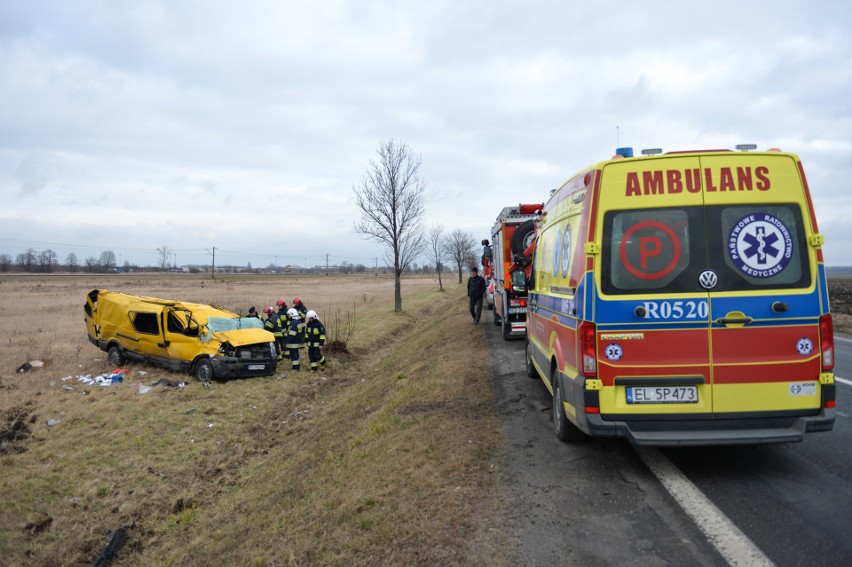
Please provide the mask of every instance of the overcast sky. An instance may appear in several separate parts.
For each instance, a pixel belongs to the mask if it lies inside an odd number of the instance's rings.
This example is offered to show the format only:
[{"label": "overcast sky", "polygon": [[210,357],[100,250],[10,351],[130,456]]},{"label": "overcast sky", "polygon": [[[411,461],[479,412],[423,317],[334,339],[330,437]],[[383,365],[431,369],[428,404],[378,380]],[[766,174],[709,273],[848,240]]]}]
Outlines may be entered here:
[{"label": "overcast sky", "polygon": [[61,263],[73,251],[81,262],[110,248],[120,260],[155,265],[158,246],[173,248],[178,264],[209,263],[208,249],[217,248],[216,264],[318,264],[326,262],[383,263],[384,248],[355,234],[353,192],[382,141],[394,138],[422,156],[427,225],[436,223],[486,238],[500,208],[521,202],[538,202],[582,168],[611,156],[617,145],[672,150],[731,147],[743,142],[799,153],[808,176],[830,265],[852,265],[852,4],[844,1],[629,2],[509,1],[183,1],[34,1],[0,3],[0,252],[14,257],[28,248],[55,250]]}]

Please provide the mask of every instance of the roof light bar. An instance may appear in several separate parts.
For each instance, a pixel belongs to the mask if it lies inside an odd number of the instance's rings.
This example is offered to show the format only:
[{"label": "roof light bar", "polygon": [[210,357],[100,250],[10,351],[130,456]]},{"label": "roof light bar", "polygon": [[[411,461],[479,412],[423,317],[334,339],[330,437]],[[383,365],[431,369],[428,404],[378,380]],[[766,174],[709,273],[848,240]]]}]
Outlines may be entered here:
[{"label": "roof light bar", "polygon": [[739,144],[734,147],[738,150],[745,152],[756,149],[758,145],[754,144]]}]

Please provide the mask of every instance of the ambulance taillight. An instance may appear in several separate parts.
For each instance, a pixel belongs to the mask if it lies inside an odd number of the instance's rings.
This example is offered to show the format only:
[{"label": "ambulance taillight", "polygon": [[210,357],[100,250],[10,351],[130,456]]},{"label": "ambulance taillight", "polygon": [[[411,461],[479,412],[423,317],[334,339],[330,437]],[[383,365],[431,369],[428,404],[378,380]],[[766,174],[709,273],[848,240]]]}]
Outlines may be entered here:
[{"label": "ambulance taillight", "polygon": [[820,336],[822,356],[822,371],[829,371],[833,370],[834,364],[834,349],[833,326],[832,318],[830,314],[825,314],[820,317]]},{"label": "ambulance taillight", "polygon": [[596,345],[596,327],[594,323],[584,322],[580,323],[579,327],[580,341],[580,353],[582,361],[582,369],[584,376],[589,377],[595,376],[597,372]]}]

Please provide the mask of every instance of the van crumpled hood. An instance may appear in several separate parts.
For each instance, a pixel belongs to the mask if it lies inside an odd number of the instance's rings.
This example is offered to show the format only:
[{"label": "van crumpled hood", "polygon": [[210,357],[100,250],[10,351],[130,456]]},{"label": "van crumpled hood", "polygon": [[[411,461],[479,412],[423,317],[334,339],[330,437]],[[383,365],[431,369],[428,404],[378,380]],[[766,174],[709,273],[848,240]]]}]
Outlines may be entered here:
[{"label": "van crumpled hood", "polygon": [[212,334],[215,339],[222,343],[227,342],[236,347],[248,345],[274,342],[275,338],[273,334],[263,329],[252,328],[216,332]]}]

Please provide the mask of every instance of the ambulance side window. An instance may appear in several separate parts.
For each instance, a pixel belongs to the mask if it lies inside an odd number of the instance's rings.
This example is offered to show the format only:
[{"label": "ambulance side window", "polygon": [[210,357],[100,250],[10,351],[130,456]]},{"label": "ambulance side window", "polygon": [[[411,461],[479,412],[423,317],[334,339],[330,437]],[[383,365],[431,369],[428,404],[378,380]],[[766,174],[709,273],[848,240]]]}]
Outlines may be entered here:
[{"label": "ambulance side window", "polygon": [[689,266],[693,257],[701,258],[703,254],[700,244],[703,239],[703,219],[700,207],[611,211],[604,216],[603,260],[601,272],[603,291],[608,294],[624,294],[648,292],[687,292],[695,290],[697,276],[694,272],[701,262],[694,262],[696,267]]},{"label": "ambulance side window", "polygon": [[809,251],[802,226],[802,215],[799,206],[794,204],[784,204],[772,205],[763,204],[747,206],[720,206],[708,208],[708,232],[709,254],[720,276],[718,291],[761,289],[771,286],[785,288],[806,287],[810,285],[810,272]]}]

